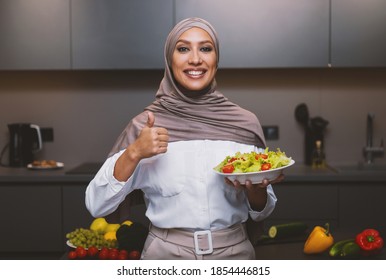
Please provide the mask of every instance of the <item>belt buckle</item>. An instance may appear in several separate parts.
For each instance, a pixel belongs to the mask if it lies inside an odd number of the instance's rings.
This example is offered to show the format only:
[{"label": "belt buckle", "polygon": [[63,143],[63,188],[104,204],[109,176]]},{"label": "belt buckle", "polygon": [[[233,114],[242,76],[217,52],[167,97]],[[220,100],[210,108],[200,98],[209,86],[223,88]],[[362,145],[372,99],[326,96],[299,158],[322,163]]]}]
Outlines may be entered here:
[{"label": "belt buckle", "polygon": [[[197,255],[211,254],[213,251],[212,235],[210,230],[206,230],[202,231],[195,231],[194,234],[194,239],[195,251]],[[209,249],[205,250],[200,249],[198,241],[198,237],[203,235],[207,235],[208,245]]]}]

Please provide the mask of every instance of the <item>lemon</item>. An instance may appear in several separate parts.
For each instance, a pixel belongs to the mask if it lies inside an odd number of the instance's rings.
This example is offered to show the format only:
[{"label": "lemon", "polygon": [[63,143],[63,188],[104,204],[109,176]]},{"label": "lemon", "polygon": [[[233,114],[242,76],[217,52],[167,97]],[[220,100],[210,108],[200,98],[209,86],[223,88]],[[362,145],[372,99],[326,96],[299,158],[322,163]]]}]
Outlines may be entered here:
[{"label": "lemon", "polygon": [[116,231],[108,231],[110,232],[106,232],[104,235],[104,239],[107,240],[117,240],[116,233]]},{"label": "lemon", "polygon": [[104,232],[115,232],[119,229],[120,225],[121,224],[107,224],[106,229],[105,227]]},{"label": "lemon", "polygon": [[90,230],[102,232],[105,232],[105,230],[108,224],[105,218],[101,217],[99,218],[94,219],[90,226]]},{"label": "lemon", "polygon": [[122,225],[126,225],[130,226],[134,223],[132,221],[128,220],[125,221],[120,224]]}]

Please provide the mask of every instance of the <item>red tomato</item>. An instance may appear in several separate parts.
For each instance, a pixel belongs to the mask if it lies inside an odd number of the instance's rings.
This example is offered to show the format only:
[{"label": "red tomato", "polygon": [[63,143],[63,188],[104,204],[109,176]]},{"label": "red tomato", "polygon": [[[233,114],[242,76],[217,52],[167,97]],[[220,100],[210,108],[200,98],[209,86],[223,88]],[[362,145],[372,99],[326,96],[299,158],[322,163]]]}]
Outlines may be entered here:
[{"label": "red tomato", "polygon": [[68,259],[76,259],[77,257],[77,253],[74,251],[70,251],[68,254]]},{"label": "red tomato", "polygon": [[88,248],[87,252],[88,256],[93,257],[97,256],[99,252],[98,248],[94,246],[92,246]]},{"label": "red tomato", "polygon": [[261,167],[262,172],[263,171],[271,169],[271,164],[269,163],[263,163]]},{"label": "red tomato", "polygon": [[103,250],[102,252],[102,249],[99,253],[98,257],[100,260],[104,260],[108,259],[109,255],[109,251],[107,250]]},{"label": "red tomato", "polygon": [[139,251],[135,250],[131,251],[130,250],[128,258],[131,260],[139,260],[141,256],[141,253]]},{"label": "red tomato", "polygon": [[259,153],[261,154],[256,154],[255,157],[256,160],[260,159],[258,158],[267,159],[268,157],[268,155],[267,154],[263,154]]},{"label": "red tomato", "polygon": [[117,260],[119,255],[118,251],[116,250],[110,250],[110,252],[108,254],[108,259],[113,260]]},{"label": "red tomato", "polygon": [[119,253],[119,249],[117,248],[111,248],[110,247],[109,252],[112,252]]},{"label": "red tomato", "polygon": [[125,258],[126,259],[127,259],[129,254],[127,250],[123,249],[119,251],[119,256],[124,256]]},{"label": "red tomato", "polygon": [[128,255],[122,254],[118,254],[118,255],[117,259],[120,260],[127,260],[128,259]]},{"label": "red tomato", "polygon": [[86,257],[87,255],[87,251],[84,247],[80,246],[78,246],[75,251],[76,253],[78,258],[82,259]]},{"label": "red tomato", "polygon": [[233,157],[227,161],[230,163],[231,163],[237,160],[241,160],[245,161],[245,159],[243,158],[244,157],[238,158]]},{"label": "red tomato", "polygon": [[222,172],[225,173],[233,173],[234,169],[234,166],[232,164],[228,164],[222,167]]}]

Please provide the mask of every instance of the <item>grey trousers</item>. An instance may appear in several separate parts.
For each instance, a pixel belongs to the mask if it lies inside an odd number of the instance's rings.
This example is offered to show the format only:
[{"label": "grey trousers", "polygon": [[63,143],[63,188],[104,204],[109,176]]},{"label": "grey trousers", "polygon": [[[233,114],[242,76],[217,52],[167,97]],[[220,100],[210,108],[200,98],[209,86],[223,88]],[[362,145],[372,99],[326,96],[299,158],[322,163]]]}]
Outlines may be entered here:
[{"label": "grey trousers", "polygon": [[244,224],[228,229],[212,232],[213,248],[213,252],[206,254],[197,254],[194,243],[193,232],[184,231],[171,229],[172,230],[162,229],[152,226],[150,226],[150,230],[142,252],[141,260],[158,260],[156,259],[170,260],[180,259],[181,260],[220,260],[224,259],[235,260],[242,260],[255,259],[255,251],[251,243],[248,238]]}]

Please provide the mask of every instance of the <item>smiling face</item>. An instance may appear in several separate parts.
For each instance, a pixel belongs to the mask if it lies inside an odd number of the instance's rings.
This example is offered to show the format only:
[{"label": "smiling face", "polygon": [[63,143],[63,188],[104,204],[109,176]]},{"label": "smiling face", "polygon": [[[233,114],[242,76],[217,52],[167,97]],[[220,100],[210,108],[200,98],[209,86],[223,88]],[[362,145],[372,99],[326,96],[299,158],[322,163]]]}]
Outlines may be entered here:
[{"label": "smiling face", "polygon": [[189,91],[199,91],[209,86],[213,80],[217,69],[217,59],[213,41],[209,34],[201,28],[194,27],[182,33],[177,42],[173,53],[171,66],[174,77],[178,84]]}]

